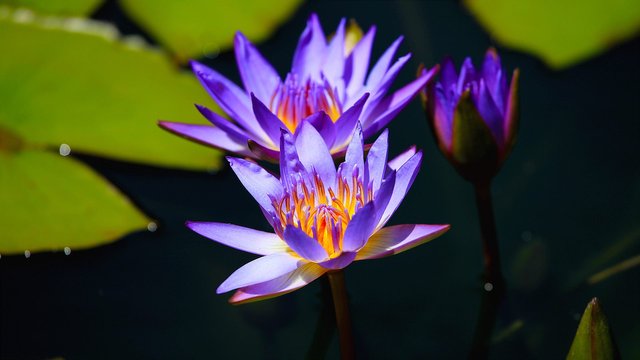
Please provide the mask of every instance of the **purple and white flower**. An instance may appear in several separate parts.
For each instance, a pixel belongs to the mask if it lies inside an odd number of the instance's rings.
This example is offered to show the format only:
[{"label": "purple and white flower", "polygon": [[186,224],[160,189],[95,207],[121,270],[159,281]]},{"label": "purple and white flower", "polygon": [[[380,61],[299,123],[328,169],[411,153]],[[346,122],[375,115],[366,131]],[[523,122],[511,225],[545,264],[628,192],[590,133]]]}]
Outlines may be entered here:
[{"label": "purple and white flower", "polygon": [[243,159],[228,157],[231,167],[242,183],[258,203],[274,231],[270,233],[230,224],[207,222],[188,222],[187,226],[196,232],[219,243],[262,256],[239,268],[218,287],[218,294],[238,289],[229,302],[240,303],[269,298],[290,292],[304,286],[329,271],[342,269],[354,261],[380,258],[402,252],[435,238],[447,231],[450,225],[428,225],[412,224],[384,227],[407,193],[417,174],[421,163],[422,153],[412,148],[387,163],[388,131],[384,131],[372,145],[365,160],[362,127],[358,124],[346,151],[345,160],[337,168],[321,133],[308,122],[303,122],[296,137],[283,129],[280,139],[280,180],[253,162]]},{"label": "purple and white flower", "polygon": [[294,54],[291,71],[282,79],[272,66],[246,38],[241,32],[236,33],[234,46],[237,63],[244,88],[238,86],[218,72],[195,61],[191,63],[194,73],[211,96],[232,121],[226,119],[203,106],[197,105],[198,110],[215,126],[160,121],[160,126],[183,137],[243,156],[277,161],[281,128],[296,138],[303,123],[310,123],[318,130],[332,155],[343,155],[352,136],[357,122],[361,123],[365,139],[382,130],[432,78],[436,70],[427,71],[417,79],[390,95],[387,94],[396,76],[410,58],[410,53],[392,62],[403,37],[393,42],[369,71],[369,62],[376,28],[372,27],[354,46],[352,38],[348,36],[344,18],[340,23],[332,39],[328,43],[317,16],[312,14],[301,36]]}]

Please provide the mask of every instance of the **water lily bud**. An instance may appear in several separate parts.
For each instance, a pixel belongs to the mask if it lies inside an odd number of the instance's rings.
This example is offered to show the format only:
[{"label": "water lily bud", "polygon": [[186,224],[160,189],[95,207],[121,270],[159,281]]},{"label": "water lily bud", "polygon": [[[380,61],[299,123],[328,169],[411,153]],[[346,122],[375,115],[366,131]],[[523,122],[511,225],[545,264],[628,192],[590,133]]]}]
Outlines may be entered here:
[{"label": "water lily bud", "polygon": [[613,337],[606,317],[597,298],[594,298],[587,306],[579,324],[574,340],[567,356],[567,360],[593,359],[608,360],[616,360],[620,359],[620,355]]},{"label": "water lily bud", "polygon": [[[515,142],[518,122],[518,87],[519,71],[515,69],[509,85],[496,50],[492,48],[487,51],[482,68],[476,69],[473,65],[470,58],[466,58],[458,74],[451,59],[445,59],[441,65],[439,80],[428,85],[422,94],[430,125],[441,150],[456,169],[466,179],[473,182],[490,180],[498,171],[510,152]],[[423,74],[426,70],[421,69],[418,73]]]}]

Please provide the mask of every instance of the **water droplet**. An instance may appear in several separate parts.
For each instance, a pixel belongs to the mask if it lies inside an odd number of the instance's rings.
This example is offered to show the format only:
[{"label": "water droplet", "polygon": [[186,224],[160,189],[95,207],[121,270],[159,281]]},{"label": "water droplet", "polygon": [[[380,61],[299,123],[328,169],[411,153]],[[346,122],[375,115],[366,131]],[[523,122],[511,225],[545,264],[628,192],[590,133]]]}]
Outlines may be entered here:
[{"label": "water droplet", "polygon": [[493,289],[493,284],[488,282],[484,284],[484,290],[488,292],[492,291]]},{"label": "water droplet", "polygon": [[60,155],[64,156],[68,156],[71,152],[71,149],[69,145],[64,143],[60,145],[59,150]]},{"label": "water droplet", "polygon": [[207,46],[203,46],[201,51],[202,51],[203,58],[204,57],[208,59],[214,59],[218,57],[220,53],[220,48],[213,43]]},{"label": "water droplet", "polygon": [[64,250],[65,255],[68,255],[66,256],[70,255],[71,251],[70,247],[65,247]]},{"label": "water droplet", "polygon": [[147,226],[148,231],[150,232],[154,232],[156,231],[158,227],[156,223],[154,222],[149,222]]},{"label": "water droplet", "polygon": [[521,237],[523,241],[528,242],[532,240],[533,238],[532,232],[527,230],[522,232]]},{"label": "water droplet", "polygon": [[24,253],[25,258],[29,258],[31,256],[31,252],[29,250],[25,250]]}]

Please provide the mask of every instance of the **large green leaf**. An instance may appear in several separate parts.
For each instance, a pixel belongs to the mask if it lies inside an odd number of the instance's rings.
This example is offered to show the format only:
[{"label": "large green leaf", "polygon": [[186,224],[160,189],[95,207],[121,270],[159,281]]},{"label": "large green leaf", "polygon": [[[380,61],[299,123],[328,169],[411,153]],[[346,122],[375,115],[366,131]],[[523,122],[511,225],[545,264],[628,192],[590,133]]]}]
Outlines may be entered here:
[{"label": "large green leaf", "polygon": [[269,1],[255,0],[218,1],[202,0],[177,1],[171,0],[120,0],[122,7],[128,12],[131,17],[165,46],[173,51],[177,59],[182,62],[194,57],[201,57],[207,53],[219,51],[228,47],[232,44],[234,33],[239,30],[243,32],[251,41],[261,41],[271,34],[277,26],[291,15],[303,0],[273,0]]},{"label": "large green leaf", "polygon": [[14,7],[23,7],[31,9],[40,13],[46,14],[66,16],[82,16],[91,14],[104,0],[0,0],[0,5],[8,5]]},{"label": "large green leaf", "polygon": [[156,123],[160,118],[192,123],[207,122],[197,113],[192,103],[215,106],[191,74],[178,72],[162,52],[130,39],[119,40],[117,31],[109,25],[89,20],[28,16],[0,7],[0,46],[3,54],[0,58],[0,125],[11,130],[32,145],[57,147],[61,144],[68,144],[72,150],[129,161],[190,169],[210,169],[219,166],[219,153],[214,150],[186,141],[157,128]]},{"label": "large green leaf", "polygon": [[110,242],[133,230],[145,228],[150,221],[112,186],[89,168],[76,160],[45,151],[26,149],[8,152],[0,148],[0,206],[3,210],[0,216],[0,228],[2,232],[0,239],[0,255],[37,251],[86,248]]},{"label": "large green leaf", "polygon": [[640,31],[640,2],[635,0],[465,0],[465,4],[485,28],[500,42],[506,46],[535,54],[547,62],[551,67],[558,68],[566,67],[599,53]]}]

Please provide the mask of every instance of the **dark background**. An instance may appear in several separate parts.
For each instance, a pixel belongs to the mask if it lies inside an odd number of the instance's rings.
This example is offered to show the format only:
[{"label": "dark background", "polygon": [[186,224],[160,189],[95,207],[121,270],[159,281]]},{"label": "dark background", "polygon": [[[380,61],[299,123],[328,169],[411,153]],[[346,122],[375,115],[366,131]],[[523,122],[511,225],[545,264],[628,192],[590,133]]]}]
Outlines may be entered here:
[{"label": "dark background", "polygon": [[[70,253],[36,253],[29,258],[5,255],[0,260],[0,357],[4,359],[42,359],[60,356],[66,359],[304,358],[311,341],[321,305],[319,281],[293,293],[271,300],[240,306],[226,304],[230,294],[216,295],[215,288],[232,272],[254,256],[206,240],[183,227],[184,220],[220,221],[269,230],[256,204],[228,168],[214,174],[166,170],[79,156],[120,188],[160,224],[158,231],[132,234],[109,246]],[[517,146],[492,186],[502,254],[509,290],[496,327],[492,359],[558,359],[566,356],[585,304],[596,295],[602,302],[624,359],[640,358],[640,269],[634,268],[593,285],[586,285],[587,277],[640,253],[640,119],[638,103],[640,92],[640,40],[636,38],[592,59],[562,71],[552,71],[534,57],[497,47],[508,70],[521,69],[521,124]],[[403,254],[380,260],[355,263],[346,270],[359,356],[366,359],[465,358],[471,342],[481,295],[481,250],[472,187],[457,175],[437,150],[417,100],[390,125],[391,154],[396,154],[414,143],[425,152],[422,171],[391,223],[452,223],[452,229],[441,238]],[[412,80],[419,62],[431,66],[449,54],[460,64],[468,54],[479,64],[487,47],[497,45],[459,3],[452,1],[375,2],[324,1],[304,4],[272,38],[258,47],[283,76],[288,70],[295,45],[310,12],[318,12],[326,33],[332,33],[341,17],[355,18],[365,30],[375,23],[378,27],[373,60],[399,35],[407,36],[399,55],[412,51],[414,56],[395,82],[397,87]],[[141,33],[110,0],[93,17],[115,22],[123,33]],[[203,60],[233,80],[239,80],[232,51]],[[337,358],[337,339],[333,339],[328,358]]]}]

